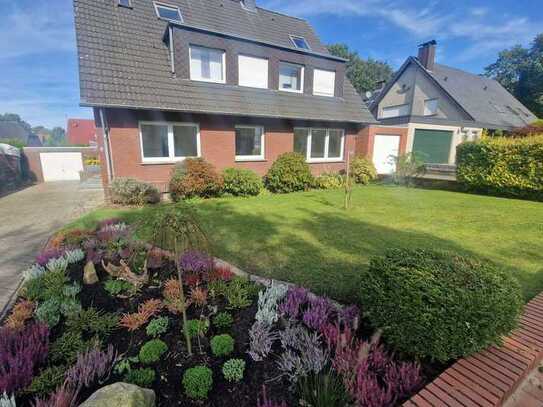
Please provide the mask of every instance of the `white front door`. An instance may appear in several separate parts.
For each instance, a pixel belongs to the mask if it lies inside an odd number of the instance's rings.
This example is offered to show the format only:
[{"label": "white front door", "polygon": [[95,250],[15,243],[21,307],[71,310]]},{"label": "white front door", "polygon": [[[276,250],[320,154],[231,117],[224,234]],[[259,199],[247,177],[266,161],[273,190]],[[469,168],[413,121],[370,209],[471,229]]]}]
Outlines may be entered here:
[{"label": "white front door", "polygon": [[82,153],[73,153],[53,152],[51,153],[40,153],[43,176],[45,182],[52,181],[80,180],[80,171],[83,171]]},{"label": "white front door", "polygon": [[396,159],[399,154],[400,136],[390,135],[375,135],[374,142],[373,161],[378,174],[388,175],[394,173],[396,166]]}]

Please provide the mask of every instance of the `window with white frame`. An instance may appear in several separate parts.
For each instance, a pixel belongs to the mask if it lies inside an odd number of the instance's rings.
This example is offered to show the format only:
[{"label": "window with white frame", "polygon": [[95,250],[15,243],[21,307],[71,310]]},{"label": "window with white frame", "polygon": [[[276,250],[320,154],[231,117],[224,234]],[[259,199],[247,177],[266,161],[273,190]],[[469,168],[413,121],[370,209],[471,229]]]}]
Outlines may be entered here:
[{"label": "window with white frame", "polygon": [[244,86],[258,88],[268,88],[268,59],[242,55],[238,55],[239,86]]},{"label": "window with white frame", "polygon": [[290,37],[292,42],[295,46],[297,48],[301,49],[310,50],[310,48],[305,38],[299,36],[295,36],[291,35]]},{"label": "window with white frame", "polygon": [[424,114],[425,116],[429,116],[437,114],[438,110],[438,99],[429,99],[424,101]]},{"label": "window with white frame", "polygon": [[402,105],[384,107],[382,110],[381,118],[390,118],[394,117],[405,116],[409,114],[409,110],[410,106],[409,104],[404,104]]},{"label": "window with white frame", "polygon": [[190,45],[190,76],[192,80],[204,81],[209,82],[225,83],[226,72],[225,71],[225,51],[223,50]]},{"label": "window with white frame", "polygon": [[333,97],[335,93],[335,78],[336,74],[335,71],[331,71],[316,69],[314,69],[313,90],[314,95],[326,96]]},{"label": "window with white frame", "polygon": [[293,64],[291,63],[281,62],[279,68],[279,90],[292,92],[303,93],[304,71],[304,67],[301,65]]},{"label": "window with white frame", "polygon": [[328,129],[306,128],[296,128],[294,131],[294,151],[300,153],[305,156],[308,162],[331,161],[339,161],[343,160],[344,141],[344,131],[340,129]]},{"label": "window with white frame", "polygon": [[167,20],[180,23],[183,22],[182,16],[179,7],[172,5],[166,4],[164,3],[154,2],[155,10],[158,17]]},{"label": "window with white frame", "polygon": [[188,123],[144,122],[140,122],[140,136],[142,155],[142,159],[144,163],[156,163],[178,161],[190,157],[200,157],[200,141],[199,128],[198,124]]},{"label": "window with white frame", "polygon": [[241,125],[236,127],[235,141],[236,155],[236,160],[239,161],[264,160],[265,156],[265,143],[264,128],[260,126],[249,126]]}]

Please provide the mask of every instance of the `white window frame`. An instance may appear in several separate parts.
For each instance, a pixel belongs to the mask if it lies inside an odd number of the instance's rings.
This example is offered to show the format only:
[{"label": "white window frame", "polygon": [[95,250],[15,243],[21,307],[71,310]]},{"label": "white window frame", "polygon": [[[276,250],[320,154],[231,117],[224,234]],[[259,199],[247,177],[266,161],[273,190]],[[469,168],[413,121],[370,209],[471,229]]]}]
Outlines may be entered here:
[{"label": "white window frame", "polygon": [[[306,37],[295,35],[289,35],[291,41],[296,49],[304,50],[309,51],[311,50],[311,48],[308,42],[305,38]],[[302,48],[298,47],[295,41],[295,39],[302,39],[305,43],[307,46],[307,48]]]},{"label": "white window frame", "polygon": [[[182,23],[184,22],[183,17],[181,11],[179,7],[175,5],[161,2],[154,1],[153,3],[157,17],[166,21],[169,21],[177,23]],[[179,20],[169,19],[160,16],[159,9],[160,7],[169,9],[174,10],[176,10],[179,16]]]},{"label": "white window frame", "polygon": [[[430,98],[432,99],[428,99],[424,100],[424,116],[433,116],[437,114],[439,109],[439,99],[437,98]],[[427,109],[427,103],[429,103],[430,102],[435,102],[435,112],[429,112],[429,109]]]},{"label": "white window frame", "polygon": [[[189,63],[190,79],[194,81],[206,82],[211,83],[219,83],[226,84],[226,61],[225,57],[226,53],[225,50],[217,48],[202,46],[194,44],[189,44]],[[192,68],[192,48],[196,48],[207,49],[222,52],[222,80],[218,81],[216,80],[198,77],[195,77]]]},{"label": "white window frame", "polygon": [[[317,128],[301,127],[297,127],[293,130],[307,130],[308,132],[306,147],[306,162],[311,163],[336,162],[344,162],[345,135],[345,130],[338,128]],[[326,133],[324,151],[324,158],[312,158],[311,155],[312,133],[314,130],[325,131]],[[341,134],[340,157],[328,157],[329,151],[329,141],[330,131],[340,131],[342,135]]]},{"label": "white window frame", "polygon": [[[406,104],[402,104],[390,106],[383,107],[381,110],[381,116],[378,118],[382,119],[399,117],[408,116],[409,114],[410,105],[411,104],[407,103]],[[394,109],[394,108],[398,109],[404,106],[408,107],[407,108],[407,114],[403,115],[398,114],[398,115],[391,116],[387,116],[385,115],[385,111]]]},{"label": "white window frame", "polygon": [[[241,162],[254,161],[265,161],[265,130],[264,126],[252,125],[236,125],[234,129],[261,129],[261,155],[235,155],[235,161]],[[234,137],[234,149],[236,140]],[[234,136],[236,137],[236,132]]]},{"label": "white window frame", "polygon": [[[142,163],[158,164],[163,163],[173,163],[183,161],[188,158],[197,158],[201,157],[200,127],[198,123],[184,122],[149,121],[140,121],[139,124],[140,151],[141,153]],[[142,126],[144,125],[168,126],[168,147],[169,157],[144,157]],[[197,156],[181,157],[175,156],[175,150],[174,133],[173,129],[175,127],[196,127],[197,132],[196,134],[197,152]]]},{"label": "white window frame", "polygon": [[[252,55],[246,54],[238,54],[238,85],[243,87],[247,87],[259,89],[268,89],[269,87],[269,59],[264,57],[260,57]],[[244,58],[242,57],[249,58],[257,59],[261,60],[266,61],[266,82],[264,86],[260,86],[256,87],[254,86],[241,84],[241,69],[240,58]]]},{"label": "white window frame", "polygon": [[[323,69],[322,69],[317,68],[313,69],[313,94],[319,96],[330,97],[334,97],[335,95],[336,74],[336,71]],[[325,72],[334,74],[332,89],[332,94],[321,92],[317,92],[315,89],[315,76],[317,71]]]},{"label": "white window frame", "polygon": [[[279,66],[279,74],[278,87],[279,91],[294,93],[304,93],[304,84],[305,70],[305,66],[300,64],[293,63],[284,61],[280,61]],[[300,79],[300,90],[292,89],[283,89],[281,88],[280,77],[280,71],[281,65],[288,65],[301,68]]]}]

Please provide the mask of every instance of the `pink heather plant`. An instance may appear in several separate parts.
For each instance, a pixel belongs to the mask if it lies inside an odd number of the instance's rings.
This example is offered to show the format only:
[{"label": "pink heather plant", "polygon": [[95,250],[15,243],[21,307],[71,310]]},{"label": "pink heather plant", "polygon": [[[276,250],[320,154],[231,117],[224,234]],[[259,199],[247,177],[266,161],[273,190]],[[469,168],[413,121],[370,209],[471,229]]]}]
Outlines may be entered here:
[{"label": "pink heather plant", "polygon": [[297,319],[302,311],[302,306],[308,301],[308,297],[309,291],[303,288],[299,287],[291,287],[288,291],[283,302],[279,305],[278,310],[281,315],[293,319]]}]

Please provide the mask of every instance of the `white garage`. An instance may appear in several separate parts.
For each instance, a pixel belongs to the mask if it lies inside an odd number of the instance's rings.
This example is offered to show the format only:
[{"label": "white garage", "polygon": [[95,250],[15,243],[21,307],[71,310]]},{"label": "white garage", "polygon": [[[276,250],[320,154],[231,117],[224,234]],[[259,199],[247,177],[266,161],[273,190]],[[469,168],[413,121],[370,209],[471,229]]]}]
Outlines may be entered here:
[{"label": "white garage", "polygon": [[385,175],[393,174],[396,169],[396,160],[399,154],[400,148],[400,135],[375,135],[374,142],[373,161],[378,174]]},{"label": "white garage", "polygon": [[42,168],[43,178],[44,182],[59,181],[80,180],[80,172],[83,171],[83,160],[81,152],[40,152],[40,159]]}]

